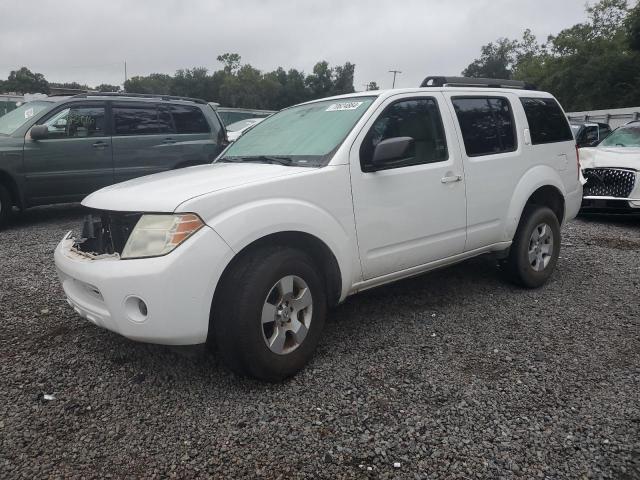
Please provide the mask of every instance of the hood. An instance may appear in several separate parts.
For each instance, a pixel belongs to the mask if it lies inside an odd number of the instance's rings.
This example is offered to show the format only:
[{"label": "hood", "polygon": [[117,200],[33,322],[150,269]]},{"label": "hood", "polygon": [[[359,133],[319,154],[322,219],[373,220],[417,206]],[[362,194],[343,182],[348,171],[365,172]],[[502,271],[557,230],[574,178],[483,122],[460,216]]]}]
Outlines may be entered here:
[{"label": "hood", "polygon": [[627,168],[636,170],[640,170],[640,148],[634,147],[597,147],[593,148],[583,148],[579,150],[581,168],[600,168],[604,167],[615,168]]},{"label": "hood", "polygon": [[192,198],[222,190],[265,181],[278,177],[293,175],[309,171],[309,167],[294,167],[269,164],[247,163],[214,163],[159,173],[131,180],[104,188],[89,195],[81,202],[85,206],[101,210],[153,212],[172,212],[182,203]]}]

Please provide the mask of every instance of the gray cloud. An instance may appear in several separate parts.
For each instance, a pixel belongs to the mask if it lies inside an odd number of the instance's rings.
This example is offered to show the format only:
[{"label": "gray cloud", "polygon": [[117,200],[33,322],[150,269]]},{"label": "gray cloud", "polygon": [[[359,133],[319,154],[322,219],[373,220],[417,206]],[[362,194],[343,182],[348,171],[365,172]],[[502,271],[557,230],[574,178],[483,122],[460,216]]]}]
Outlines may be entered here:
[{"label": "gray cloud", "polygon": [[479,54],[480,46],[501,36],[518,37],[528,27],[542,39],[584,19],[584,0],[386,0],[326,0],[319,2],[288,0],[153,0],[65,1],[5,1],[0,6],[0,78],[6,78],[10,70],[25,66],[42,73],[51,81],[76,81],[93,85],[104,83],[120,84],[123,80],[123,60],[127,61],[129,76],[158,72],[173,73],[176,69],[204,66],[212,70],[220,68],[215,58],[224,51],[241,53],[243,61],[263,70],[272,70],[278,66],[310,71],[316,62],[323,59],[334,65],[350,61],[356,64],[356,90],[366,82],[375,81],[382,87],[390,87],[392,75],[387,71],[395,67],[403,72],[398,78],[397,86],[417,86],[426,74],[457,74]]}]

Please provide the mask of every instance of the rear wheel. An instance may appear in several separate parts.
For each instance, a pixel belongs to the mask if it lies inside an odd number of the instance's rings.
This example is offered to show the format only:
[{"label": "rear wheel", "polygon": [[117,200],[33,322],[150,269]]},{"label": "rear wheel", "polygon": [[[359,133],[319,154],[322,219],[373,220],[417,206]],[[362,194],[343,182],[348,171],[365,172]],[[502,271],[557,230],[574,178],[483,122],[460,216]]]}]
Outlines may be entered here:
[{"label": "rear wheel", "polygon": [[284,247],[265,247],[249,252],[234,265],[224,279],[213,309],[213,327],[216,347],[226,364],[236,373],[270,381],[279,381],[294,374],[305,366],[312,356],[318,343],[326,315],[327,304],[324,284],[311,258],[299,251]]},{"label": "rear wheel", "polygon": [[536,288],[541,286],[549,279],[555,268],[559,254],[561,237],[558,219],[552,210],[546,207],[534,206],[526,208],[517,231],[507,259],[504,263],[505,270],[512,281],[527,288]]},{"label": "rear wheel", "polygon": [[9,192],[4,185],[0,185],[0,228],[4,227],[8,221],[12,212],[13,204],[11,196]]}]

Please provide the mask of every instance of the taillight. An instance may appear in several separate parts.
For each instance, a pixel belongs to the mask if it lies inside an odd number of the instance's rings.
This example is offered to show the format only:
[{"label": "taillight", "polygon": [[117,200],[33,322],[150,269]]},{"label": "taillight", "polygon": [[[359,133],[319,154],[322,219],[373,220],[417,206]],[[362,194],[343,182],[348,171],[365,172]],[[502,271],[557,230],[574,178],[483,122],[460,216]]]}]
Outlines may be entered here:
[{"label": "taillight", "polygon": [[579,180],[580,178],[580,170],[581,170],[579,153],[579,149],[576,143],[576,149],[575,147],[576,152],[577,170],[577,174]]}]

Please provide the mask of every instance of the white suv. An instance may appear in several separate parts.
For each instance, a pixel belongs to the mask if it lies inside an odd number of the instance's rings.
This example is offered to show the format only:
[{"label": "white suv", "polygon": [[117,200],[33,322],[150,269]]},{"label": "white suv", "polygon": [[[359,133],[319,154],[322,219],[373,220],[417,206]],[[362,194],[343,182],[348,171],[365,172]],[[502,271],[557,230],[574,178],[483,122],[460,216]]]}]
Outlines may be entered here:
[{"label": "white suv", "polygon": [[582,196],[574,139],[563,111],[551,94],[521,89],[443,85],[435,87],[366,92],[314,101],[288,108],[262,121],[225,150],[213,164],[152,175],[105,188],[86,197],[82,204],[93,210],[77,239],[68,233],[55,250],[55,261],[68,301],[78,314],[96,324],[138,341],[182,345],[212,342],[234,372],[274,381],[294,374],[308,362],[320,338],[327,311],[351,294],[483,254],[496,253],[510,277],[525,287],[540,287],[552,274],[560,249],[560,225],[578,214]]}]

